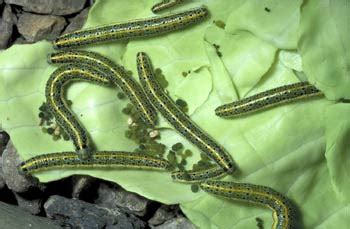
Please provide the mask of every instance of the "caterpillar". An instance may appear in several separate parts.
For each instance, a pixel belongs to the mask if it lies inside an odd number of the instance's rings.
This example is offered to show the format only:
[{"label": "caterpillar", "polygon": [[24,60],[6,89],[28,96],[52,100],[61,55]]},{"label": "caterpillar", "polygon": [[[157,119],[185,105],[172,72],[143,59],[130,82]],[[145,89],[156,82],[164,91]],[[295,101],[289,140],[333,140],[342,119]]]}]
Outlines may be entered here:
[{"label": "caterpillar", "polygon": [[81,63],[85,65],[93,66],[103,72],[108,76],[110,81],[119,86],[122,90],[128,97],[135,106],[147,126],[154,126],[156,123],[156,113],[154,109],[147,99],[145,94],[140,86],[127,72],[123,67],[114,63],[109,59],[99,54],[94,52],[84,51],[62,51],[64,52],[53,53],[48,55],[48,62],[51,64],[64,63]]},{"label": "caterpillar", "polygon": [[121,151],[98,151],[93,154],[87,159],[83,160],[74,152],[67,152],[44,154],[33,157],[21,163],[18,168],[21,174],[30,174],[35,172],[57,168],[104,168],[116,168],[139,169],[166,170],[171,166],[168,161],[164,159],[155,157],[141,153],[133,153]]},{"label": "caterpillar", "polygon": [[257,94],[231,103],[225,104],[220,106],[215,109],[215,115],[222,117],[235,117],[246,114],[254,112],[286,103],[305,98],[309,98],[323,95],[324,94],[315,87],[307,82],[300,82],[271,89]]},{"label": "caterpillar", "polygon": [[55,49],[64,48],[71,48],[89,44],[117,40],[123,40],[135,38],[146,37],[162,34],[184,28],[201,21],[209,15],[209,13],[206,7],[203,6],[182,12],[160,17],[160,16],[144,19],[140,19],[128,22],[101,26],[84,30],[82,30],[66,34],[59,37],[52,42]]},{"label": "caterpillar", "polygon": [[236,200],[250,202],[263,205],[273,210],[273,216],[274,222],[272,228],[277,229],[286,229],[297,228],[296,226],[295,219],[296,215],[295,210],[290,201],[280,193],[276,191],[271,188],[264,186],[257,185],[245,183],[240,183],[221,181],[208,180],[201,183],[199,185],[201,189],[211,194],[217,195]]},{"label": "caterpillar", "polygon": [[146,95],[154,106],[174,128],[192,143],[198,147],[201,151],[205,153],[227,172],[230,173],[235,170],[235,165],[227,152],[210,137],[191,121],[189,117],[184,113],[180,109],[163,90],[160,85],[155,79],[153,69],[149,58],[146,53],[141,52],[137,54],[137,65],[140,81],[146,94]]},{"label": "caterpillar", "polygon": [[182,171],[175,171],[171,173],[171,176],[173,180],[177,182],[192,183],[198,183],[205,180],[209,179],[218,178],[222,177],[226,175],[226,171],[224,169],[217,165],[213,165],[205,169],[198,170]]},{"label": "caterpillar", "polygon": [[174,1],[166,0],[162,0],[161,2],[157,3],[154,5],[153,5],[151,9],[153,13],[159,13],[159,12],[172,7],[183,2],[183,0],[172,0]]},{"label": "caterpillar", "polygon": [[82,158],[86,158],[90,156],[90,150],[89,143],[86,131],[82,125],[78,122],[68,107],[63,97],[64,93],[63,89],[66,84],[71,81],[76,80],[90,81],[91,82],[103,85],[110,85],[111,83],[108,77],[104,74],[86,65],[81,65],[72,64],[68,65],[64,65],[55,70],[51,75],[47,82],[45,91],[47,103],[51,112],[55,118],[57,122],[68,134],[73,141],[75,147],[77,152]]}]

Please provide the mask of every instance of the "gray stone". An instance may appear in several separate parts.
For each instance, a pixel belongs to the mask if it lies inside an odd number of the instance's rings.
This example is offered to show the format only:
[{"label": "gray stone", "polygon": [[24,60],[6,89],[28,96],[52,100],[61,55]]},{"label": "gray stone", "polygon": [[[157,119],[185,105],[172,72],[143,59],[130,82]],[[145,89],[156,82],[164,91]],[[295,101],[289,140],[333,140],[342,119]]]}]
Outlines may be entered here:
[{"label": "gray stone", "polygon": [[89,10],[89,8],[86,8],[78,14],[78,15],[71,19],[69,19],[69,23],[65,30],[64,30],[63,34],[69,33],[80,29],[82,28],[87,18]]},{"label": "gray stone", "polygon": [[13,27],[16,22],[16,18],[14,14],[12,14],[12,11],[10,6],[9,5],[5,5],[2,15],[0,19],[0,49],[4,49],[8,47],[9,42],[13,32]]},{"label": "gray stone", "polygon": [[4,1],[8,4],[13,4],[17,5],[22,6],[24,11],[26,11],[38,13],[42,14],[63,15],[67,15],[79,12],[81,10],[82,10],[86,2],[86,0],[6,0]]},{"label": "gray stone", "polygon": [[4,177],[8,188],[14,191],[19,193],[28,191],[30,189],[36,187],[38,187],[39,183],[38,180],[30,176],[26,176],[19,173],[17,166],[19,165],[21,161],[17,152],[13,145],[11,140],[10,140],[2,156],[3,160],[3,167]]},{"label": "gray stone", "polygon": [[143,197],[133,193],[128,192],[119,187],[114,187],[112,188],[107,185],[102,183],[98,189],[98,197],[95,203],[100,206],[105,207],[109,209],[117,209],[121,208],[125,211],[130,212],[136,215],[141,216],[145,216],[146,212],[149,201]]},{"label": "gray stone", "polygon": [[145,228],[145,223],[136,217],[128,214],[121,211],[111,210],[88,203],[80,200],[74,199],[68,199],[64,197],[55,195],[50,197],[44,205],[44,208],[48,217],[54,220],[61,225],[64,225],[70,228],[79,228],[83,229],[90,228],[121,228],[125,229],[140,228]]},{"label": "gray stone", "polygon": [[59,229],[60,227],[49,220],[49,219],[32,215],[25,211],[17,207],[1,202],[0,203],[0,215],[1,229],[26,229],[30,228],[41,229],[48,229],[46,228],[55,229]]},{"label": "gray stone", "polygon": [[14,44],[25,44],[32,43],[27,41],[23,38],[25,37],[20,36],[22,37],[18,37],[13,43]]},{"label": "gray stone", "polygon": [[0,190],[5,187],[6,184],[3,171],[2,166],[2,158],[0,155]]},{"label": "gray stone", "polygon": [[32,200],[27,199],[16,193],[14,193],[19,207],[25,210],[33,215],[36,215],[40,213],[42,204],[42,199],[30,199]]},{"label": "gray stone", "polygon": [[181,217],[174,218],[165,222],[165,223],[159,226],[153,227],[151,228],[158,229],[196,229],[196,226],[190,222],[187,218],[180,216]]},{"label": "gray stone", "polygon": [[178,206],[170,205],[163,205],[159,208],[158,208],[154,215],[153,215],[151,219],[147,220],[149,224],[154,226],[162,224],[166,221],[171,219],[174,218],[179,210]]},{"label": "gray stone", "polygon": [[44,39],[52,40],[56,38],[61,32],[67,23],[63,17],[47,15],[39,15],[28,13],[24,13],[19,16],[17,26],[18,30],[21,35],[23,35],[26,40],[30,42],[35,42]]},{"label": "gray stone", "polygon": [[90,187],[91,187],[92,182],[95,180],[93,177],[85,176],[77,176],[79,175],[72,177],[73,186],[72,197],[78,199],[79,199],[80,195],[82,192]]}]

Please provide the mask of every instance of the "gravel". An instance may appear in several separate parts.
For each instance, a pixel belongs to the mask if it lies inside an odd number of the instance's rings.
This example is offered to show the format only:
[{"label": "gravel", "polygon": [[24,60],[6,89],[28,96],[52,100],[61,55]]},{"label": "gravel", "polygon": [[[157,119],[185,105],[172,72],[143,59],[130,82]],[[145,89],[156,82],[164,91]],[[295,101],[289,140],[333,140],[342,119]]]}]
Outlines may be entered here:
[{"label": "gravel", "polygon": [[17,5],[23,7],[23,10],[28,12],[32,12],[41,14],[62,15],[69,15],[75,13],[76,13],[82,10],[86,3],[86,0],[34,0],[36,1],[30,0],[5,0],[5,3]]},{"label": "gravel", "polygon": [[49,40],[52,40],[57,37],[64,28],[66,24],[65,18],[59,16],[45,15],[40,15],[28,13],[24,13],[19,16],[17,26],[18,30],[21,35],[29,42],[35,42],[41,40],[45,38]]}]

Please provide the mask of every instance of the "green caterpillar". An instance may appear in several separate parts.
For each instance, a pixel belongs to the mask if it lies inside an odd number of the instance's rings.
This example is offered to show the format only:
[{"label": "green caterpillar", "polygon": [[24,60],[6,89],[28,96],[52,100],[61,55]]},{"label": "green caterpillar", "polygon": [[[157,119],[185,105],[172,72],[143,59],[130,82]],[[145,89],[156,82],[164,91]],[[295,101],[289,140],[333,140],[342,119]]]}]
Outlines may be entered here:
[{"label": "green caterpillar", "polygon": [[45,154],[33,157],[26,161],[22,162],[19,166],[19,171],[23,174],[30,174],[35,172],[57,168],[85,168],[89,169],[94,168],[121,168],[163,170],[167,170],[170,166],[169,162],[163,159],[147,155],[140,153],[133,153],[121,151],[98,151],[93,154],[87,159],[83,160],[74,152],[69,152],[55,153]]},{"label": "green caterpillar", "polygon": [[159,16],[146,19],[140,19],[124,23],[106,25],[70,33],[60,36],[53,43],[55,49],[64,48],[70,48],[77,47],[93,43],[97,43],[116,40],[122,40],[153,36],[173,31],[187,27],[200,21],[207,17],[209,13],[207,9],[204,6],[178,13],[160,17]]},{"label": "green caterpillar", "polygon": [[227,152],[210,137],[191,121],[189,117],[182,111],[178,107],[164,91],[155,79],[153,69],[149,57],[144,53],[141,52],[137,54],[137,64],[140,81],[147,96],[155,107],[176,130],[205,153],[227,172],[230,173],[235,170],[235,165]]},{"label": "green caterpillar", "polygon": [[211,194],[217,195],[236,200],[250,202],[263,205],[273,210],[273,215],[274,223],[272,227],[274,229],[288,229],[297,228],[295,224],[295,220],[296,214],[293,207],[291,203],[288,199],[278,192],[268,187],[264,186],[256,185],[245,183],[240,183],[220,181],[216,181],[208,180],[200,184],[200,188],[207,192]]},{"label": "green caterpillar", "polygon": [[171,176],[174,181],[188,183],[198,183],[202,181],[210,179],[223,177],[223,176],[227,175],[226,171],[224,169],[217,165],[213,165],[205,169],[196,170],[184,171],[175,171],[171,173]]},{"label": "green caterpillar", "polygon": [[174,6],[183,2],[183,0],[172,0],[174,1],[167,0],[163,0],[160,2],[155,4],[151,9],[153,13],[159,13],[159,12],[169,8],[174,7]]},{"label": "green caterpillar", "polygon": [[89,143],[86,131],[84,127],[79,123],[70,110],[65,102],[65,99],[63,98],[64,92],[64,86],[70,82],[79,80],[84,81],[88,81],[102,85],[106,85],[107,86],[111,85],[109,78],[104,74],[87,65],[82,66],[82,65],[71,64],[69,65],[64,65],[55,70],[51,75],[48,81],[47,81],[45,93],[46,93],[46,100],[50,110],[57,122],[68,134],[73,141],[75,148],[77,152],[82,158],[86,158],[90,156],[90,150]]},{"label": "green caterpillar", "polygon": [[254,112],[286,103],[305,98],[309,98],[323,95],[324,94],[315,87],[307,82],[300,82],[271,89],[243,99],[227,104],[217,107],[215,110],[216,115],[222,117],[235,117],[246,114]]},{"label": "green caterpillar", "polygon": [[149,126],[155,126],[157,118],[156,112],[152,106],[149,102],[147,98],[139,84],[131,77],[123,67],[114,63],[109,59],[99,54],[94,52],[84,51],[62,51],[64,52],[53,53],[48,55],[48,62],[55,64],[59,63],[61,64],[72,63],[88,65],[93,66],[103,72],[108,76],[109,80],[120,87],[134,105],[139,112],[144,122]]}]

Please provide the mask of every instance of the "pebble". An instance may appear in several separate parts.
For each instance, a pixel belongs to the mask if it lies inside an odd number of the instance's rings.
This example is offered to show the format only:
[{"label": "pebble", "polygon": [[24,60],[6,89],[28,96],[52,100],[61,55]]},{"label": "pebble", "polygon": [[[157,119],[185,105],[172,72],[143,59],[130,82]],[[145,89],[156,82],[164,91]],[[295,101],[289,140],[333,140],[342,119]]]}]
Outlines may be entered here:
[{"label": "pebble", "polygon": [[100,207],[90,203],[75,199],[68,199],[64,197],[55,195],[50,197],[44,205],[44,208],[48,217],[56,221],[61,225],[71,228],[79,228],[83,229],[98,228],[121,228],[126,229],[141,228],[145,228],[146,224],[142,221],[133,215],[116,210],[117,209],[111,210],[106,208]]},{"label": "pebble", "polygon": [[13,4],[17,5],[22,6],[24,11],[27,11],[42,14],[63,15],[67,15],[79,12],[81,10],[82,10],[86,3],[86,0],[47,0],[43,1],[23,0],[5,0],[5,3],[9,4]]},{"label": "pebble", "polygon": [[19,16],[17,26],[18,30],[21,35],[29,42],[35,42],[43,39],[52,40],[56,38],[60,33],[66,25],[66,21],[63,17],[47,15],[40,15],[28,13],[24,13]]},{"label": "pebble", "polygon": [[122,209],[125,211],[130,212],[138,216],[145,216],[147,209],[148,204],[149,205],[150,201],[139,195],[132,193],[126,191],[120,187],[110,187],[106,184],[102,183],[101,184],[98,189],[98,197],[95,202],[97,204],[100,206],[105,207],[109,209]]},{"label": "pebble", "polygon": [[7,144],[9,140],[9,135],[5,132],[0,129],[0,190],[5,187],[6,184],[3,171],[2,164],[3,164],[2,159],[3,161],[2,156],[3,152],[6,147]]},{"label": "pebble", "polygon": [[12,15],[12,10],[10,6],[6,4],[3,10],[2,15],[0,19],[0,49],[4,49],[7,48],[13,32],[13,28],[15,23],[16,23],[16,17],[13,13]]},{"label": "pebble", "polygon": [[38,180],[33,177],[23,175],[18,172],[17,165],[19,165],[21,161],[14,146],[13,145],[11,140],[10,140],[7,145],[5,150],[2,156],[4,177],[8,188],[15,192],[21,193],[33,188],[40,187]]},{"label": "pebble", "polygon": [[180,229],[178,228],[185,229],[196,229],[197,227],[193,224],[186,218],[181,216],[179,216],[179,217],[171,219],[167,221],[163,224],[159,226],[153,227],[151,228],[158,229]]},{"label": "pebble", "polygon": [[42,200],[41,198],[37,199],[28,199],[19,194],[15,193],[14,193],[19,207],[33,215],[36,215],[40,213],[41,212]]},{"label": "pebble", "polygon": [[86,8],[78,14],[78,15],[71,19],[69,19],[69,24],[66,28],[62,34],[64,34],[72,32],[78,30],[82,28],[87,18],[89,12],[89,8]]},{"label": "pebble", "polygon": [[48,229],[46,228],[55,229],[59,229],[60,227],[52,222],[48,219],[43,217],[34,216],[29,213],[18,207],[1,202],[0,203],[0,216],[1,228],[4,229],[26,229],[30,228],[37,229]]},{"label": "pebble", "polygon": [[151,219],[147,220],[150,225],[156,226],[164,223],[164,222],[173,218],[177,215],[180,210],[178,206],[176,205],[163,205],[159,207],[154,214]]},{"label": "pebble", "polygon": [[0,190],[5,187],[6,184],[3,171],[2,166],[2,158],[0,155]]}]

